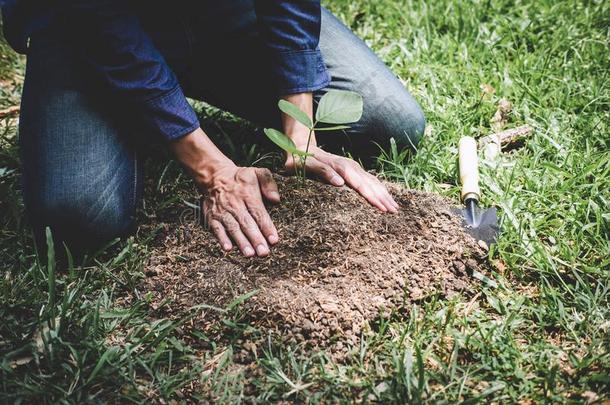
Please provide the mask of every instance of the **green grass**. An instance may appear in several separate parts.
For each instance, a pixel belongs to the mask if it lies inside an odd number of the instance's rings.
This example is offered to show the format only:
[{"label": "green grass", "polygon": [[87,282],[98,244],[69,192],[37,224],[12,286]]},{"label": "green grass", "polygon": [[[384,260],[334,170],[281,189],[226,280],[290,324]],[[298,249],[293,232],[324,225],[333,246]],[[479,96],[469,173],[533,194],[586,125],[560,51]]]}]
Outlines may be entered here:
[{"label": "green grass", "polygon": [[[504,154],[499,162],[483,165],[482,185],[486,203],[501,206],[502,234],[490,257],[500,288],[482,288],[475,300],[432,298],[402,315],[378,321],[371,333],[343,364],[332,363],[322,351],[303,358],[294,347],[279,347],[272,342],[258,350],[259,373],[253,375],[234,362],[232,354],[241,352],[244,335],[257,332],[244,323],[238,305],[224,313],[229,345],[218,345],[203,336],[185,336],[178,323],[152,319],[146,294],[125,302],[126,293],[134,291],[147,254],[146,236],[119,242],[78,268],[58,273],[46,258],[36,258],[23,218],[14,125],[0,124],[0,262],[4,267],[0,279],[0,401],[133,401],[183,399],[183,395],[224,402],[252,400],[421,402],[528,402],[585,402],[591,398],[610,399],[610,111],[610,3],[601,1],[389,1],[340,1],[326,2],[352,29],[372,46],[408,86],[425,110],[430,128],[416,156],[394,154],[381,161],[385,176],[414,188],[438,192],[458,200],[456,181],[456,143],[461,135],[481,136],[491,132],[489,121],[500,98],[510,99],[514,107],[508,127],[527,123],[536,129],[523,147]],[[178,202],[192,188],[175,163],[153,165],[153,184],[144,210],[153,211]],[[251,128],[212,109],[204,110],[205,128],[226,146],[233,158],[250,163],[258,159],[261,149],[243,148],[226,134],[246,134]],[[21,64],[0,41],[0,80],[22,76]],[[17,102],[20,85],[2,85],[0,108]],[[204,349],[188,346],[193,337],[204,343]],[[493,86],[494,94],[483,94],[481,84]]]}]

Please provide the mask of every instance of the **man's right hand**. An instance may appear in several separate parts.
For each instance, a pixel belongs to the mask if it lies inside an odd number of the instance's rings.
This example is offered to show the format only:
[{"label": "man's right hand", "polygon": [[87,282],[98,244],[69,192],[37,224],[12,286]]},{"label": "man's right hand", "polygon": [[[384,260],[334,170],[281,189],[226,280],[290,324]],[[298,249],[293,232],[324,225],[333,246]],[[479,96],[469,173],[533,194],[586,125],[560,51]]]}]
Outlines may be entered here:
[{"label": "man's right hand", "polygon": [[246,257],[269,255],[269,246],[278,242],[279,236],[263,203],[263,198],[276,204],[280,199],[277,187],[269,170],[260,168],[238,167],[219,150],[201,129],[197,130],[171,143],[171,148],[178,159],[186,168],[204,196],[203,209],[206,220],[224,250],[231,250],[234,242]]},{"label": "man's right hand", "polygon": [[231,239],[236,243],[243,254],[248,258],[255,255],[264,256],[269,255],[269,246],[277,243],[279,239],[277,231],[263,203],[263,197],[273,203],[278,203],[280,199],[277,186],[268,169],[247,167],[238,167],[233,164],[217,169],[214,173],[205,193],[203,208],[206,220],[222,247],[227,251],[232,249]]}]

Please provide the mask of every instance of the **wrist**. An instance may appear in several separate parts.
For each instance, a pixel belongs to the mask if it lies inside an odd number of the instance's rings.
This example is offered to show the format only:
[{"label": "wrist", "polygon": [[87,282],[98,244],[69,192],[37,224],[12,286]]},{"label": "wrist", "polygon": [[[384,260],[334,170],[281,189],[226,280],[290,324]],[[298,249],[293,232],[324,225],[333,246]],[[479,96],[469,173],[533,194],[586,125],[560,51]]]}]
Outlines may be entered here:
[{"label": "wrist", "polygon": [[296,131],[288,132],[290,131],[285,131],[286,136],[292,140],[297,148],[297,149],[305,151],[305,150],[309,144],[309,147],[316,146],[317,144],[315,133],[312,131],[310,136],[310,131],[307,129],[300,131]]},{"label": "wrist", "polygon": [[[282,114],[282,127],[284,133],[294,142],[298,149],[305,150],[308,144],[311,146],[316,144],[315,134],[305,125],[286,114]],[[311,119],[313,116],[313,97],[312,93],[299,93],[281,97],[285,100],[294,105],[307,115]]]},{"label": "wrist", "polygon": [[186,169],[197,185],[201,189],[206,189],[211,187],[216,173],[224,168],[231,167],[236,167],[234,163],[221,152],[207,136],[200,127],[186,136],[171,142],[170,147],[176,157]]}]

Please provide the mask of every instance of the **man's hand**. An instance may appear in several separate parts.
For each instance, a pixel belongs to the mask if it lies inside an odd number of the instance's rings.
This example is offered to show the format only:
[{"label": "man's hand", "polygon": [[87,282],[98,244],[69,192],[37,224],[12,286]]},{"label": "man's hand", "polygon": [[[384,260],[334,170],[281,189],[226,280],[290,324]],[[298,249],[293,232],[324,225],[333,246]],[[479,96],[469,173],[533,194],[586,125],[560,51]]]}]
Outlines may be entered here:
[{"label": "man's hand", "polygon": [[[335,155],[318,148],[314,133],[309,140],[309,131],[305,126],[286,114],[282,114],[282,122],[284,131],[294,142],[297,148],[304,151],[309,146],[309,153],[315,155],[306,159],[306,172],[312,174],[323,181],[336,186],[342,186],[346,184],[358,192],[371,204],[383,212],[396,213],[399,207],[382,183],[374,176],[364,170],[358,163],[351,159]],[[311,117],[313,113],[313,102],[311,93],[300,93],[284,97],[285,100],[294,104]],[[287,172],[295,172],[295,166],[299,161],[295,162],[292,156],[287,156],[285,166]]]},{"label": "man's hand", "polygon": [[199,129],[171,143],[171,147],[175,155],[187,169],[200,190],[204,194],[203,211],[207,222],[223,248],[228,251],[232,249],[234,241],[245,256],[265,256],[269,254],[269,246],[277,243],[279,239],[277,231],[263,203],[263,197],[273,203],[278,203],[280,198],[276,185],[268,169],[239,167],[221,153],[201,129]]},{"label": "man's hand", "polygon": [[[335,155],[325,151],[311,144],[308,151],[314,155],[307,158],[306,163],[306,172],[312,174],[321,180],[329,184],[340,187],[346,184],[360,194],[371,204],[383,212],[396,213],[399,207],[387,190],[385,186],[373,175],[365,171],[358,163],[351,159]],[[295,164],[300,163],[294,161],[293,157],[289,156],[286,161],[285,167],[288,172],[294,173],[295,169]],[[304,151],[304,146],[300,148]]]},{"label": "man's hand", "polygon": [[263,203],[263,197],[272,203],[278,203],[280,199],[277,187],[268,169],[245,167],[230,165],[216,170],[207,189],[203,204],[205,217],[224,250],[232,250],[231,238],[236,243],[241,251],[247,258],[254,255],[265,256],[269,254],[269,246],[279,242],[278,233]]}]

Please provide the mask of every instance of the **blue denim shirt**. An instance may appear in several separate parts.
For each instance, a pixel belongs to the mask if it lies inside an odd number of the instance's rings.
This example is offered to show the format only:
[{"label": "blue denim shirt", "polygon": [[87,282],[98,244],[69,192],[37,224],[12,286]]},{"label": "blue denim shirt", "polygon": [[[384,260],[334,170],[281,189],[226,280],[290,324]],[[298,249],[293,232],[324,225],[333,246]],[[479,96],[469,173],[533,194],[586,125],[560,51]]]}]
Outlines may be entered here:
[{"label": "blue denim shirt", "polygon": [[[51,21],[58,13],[71,22],[63,27],[69,37],[78,38],[79,51],[92,67],[95,72],[114,93],[133,105],[147,122],[168,140],[176,139],[191,132],[200,126],[195,113],[187,101],[176,77],[143,28],[129,0],[62,0],[55,2],[24,0],[7,0],[2,7],[6,39],[17,52],[26,53],[28,38]],[[318,47],[321,15],[320,0],[254,0],[255,7],[260,33],[271,58],[278,96],[317,90],[327,85],[330,78],[325,68]]]}]

